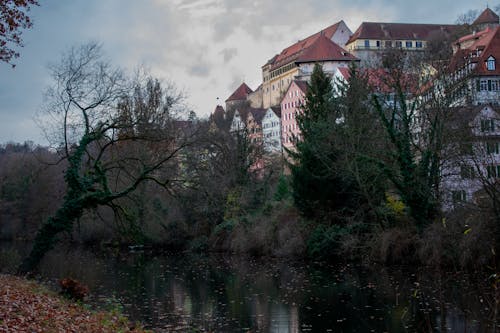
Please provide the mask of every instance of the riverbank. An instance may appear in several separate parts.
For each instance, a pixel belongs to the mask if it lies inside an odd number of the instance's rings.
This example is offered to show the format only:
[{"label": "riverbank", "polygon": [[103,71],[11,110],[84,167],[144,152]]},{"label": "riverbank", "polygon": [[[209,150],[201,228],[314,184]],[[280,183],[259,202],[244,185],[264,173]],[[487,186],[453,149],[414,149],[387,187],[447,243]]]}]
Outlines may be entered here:
[{"label": "riverbank", "polygon": [[115,311],[90,311],[80,304],[68,300],[33,281],[9,275],[0,275],[0,332],[133,332],[140,333],[145,331],[131,323],[126,317]]}]

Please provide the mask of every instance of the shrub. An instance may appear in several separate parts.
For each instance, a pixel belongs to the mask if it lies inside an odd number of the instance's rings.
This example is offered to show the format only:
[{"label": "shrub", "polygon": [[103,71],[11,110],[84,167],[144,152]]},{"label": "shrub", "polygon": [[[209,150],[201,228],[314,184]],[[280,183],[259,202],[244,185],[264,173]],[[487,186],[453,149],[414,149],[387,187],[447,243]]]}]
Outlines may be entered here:
[{"label": "shrub", "polygon": [[310,236],[307,242],[307,252],[309,256],[313,258],[317,258],[326,259],[332,256],[337,255],[339,250],[341,246],[342,239],[349,234],[349,230],[345,227],[337,225],[328,226],[320,225],[315,227]]}]

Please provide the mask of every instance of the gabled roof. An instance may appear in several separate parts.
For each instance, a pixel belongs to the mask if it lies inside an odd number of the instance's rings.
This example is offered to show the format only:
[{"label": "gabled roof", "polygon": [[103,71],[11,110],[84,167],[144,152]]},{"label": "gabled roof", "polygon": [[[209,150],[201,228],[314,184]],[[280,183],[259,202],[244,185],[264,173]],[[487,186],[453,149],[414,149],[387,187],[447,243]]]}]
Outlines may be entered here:
[{"label": "gabled roof", "polygon": [[312,44],[301,52],[295,62],[298,63],[302,63],[322,61],[360,61],[355,57],[349,53],[323,34],[320,34]]},{"label": "gabled roof", "polygon": [[249,112],[252,116],[257,124],[261,124],[262,122],[262,120],[267,110],[268,109],[258,108],[249,108]]},{"label": "gabled roof", "polygon": [[243,121],[246,122],[248,119],[249,114],[251,114],[253,119],[259,124],[261,124],[263,118],[267,110],[268,109],[258,108],[254,108],[247,106],[246,107],[242,107],[237,109],[235,112],[235,115],[237,111]]},{"label": "gabled roof", "polygon": [[272,106],[274,107],[270,107],[270,108],[275,114],[278,118],[281,118],[281,106]]},{"label": "gabled roof", "polygon": [[306,93],[308,88],[308,84],[307,81],[297,80],[292,81],[295,83],[304,94]]},{"label": "gabled roof", "polygon": [[253,92],[251,88],[250,88],[243,82],[233,93],[225,102],[232,101],[246,100],[248,94],[249,94]]},{"label": "gabled roof", "polygon": [[488,24],[493,24],[491,23],[498,24],[499,22],[499,16],[489,8],[486,8],[478,17],[473,23],[473,25]]},{"label": "gabled roof", "polygon": [[337,69],[343,78],[347,81],[349,81],[350,77],[350,72],[349,68],[345,67],[339,67]]},{"label": "gabled roof", "polygon": [[224,109],[221,105],[217,105],[213,113],[211,114],[214,116],[220,116],[224,117],[225,111]]},{"label": "gabled roof", "polygon": [[[500,75],[500,26],[493,29],[488,28],[478,33],[462,37],[458,42],[459,44],[466,41],[471,42],[468,47],[457,50],[450,61],[450,67],[451,71],[455,71],[461,68],[468,62],[477,63],[474,74],[479,75]],[[496,60],[495,70],[491,71],[487,70],[486,63],[487,59],[492,55]]]},{"label": "gabled roof", "polygon": [[447,33],[453,32],[458,26],[456,25],[428,24],[400,23],[367,22],[366,22],[363,22],[349,39],[346,44],[352,43],[356,40],[361,39],[400,40],[427,40],[433,32],[440,31]]},{"label": "gabled roof", "polygon": [[306,38],[282,50],[281,53],[275,56],[267,62],[265,66],[270,64],[272,65],[271,70],[278,68],[286,64],[290,63],[294,61],[298,58],[302,51],[308,48],[322,35],[331,40],[343,21],[340,21]]}]

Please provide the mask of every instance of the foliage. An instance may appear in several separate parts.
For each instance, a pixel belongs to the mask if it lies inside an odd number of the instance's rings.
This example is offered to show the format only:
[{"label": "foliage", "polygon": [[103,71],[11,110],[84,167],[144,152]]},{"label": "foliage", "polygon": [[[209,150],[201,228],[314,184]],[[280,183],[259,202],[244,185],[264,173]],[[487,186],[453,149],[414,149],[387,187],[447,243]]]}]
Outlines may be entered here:
[{"label": "foliage", "polygon": [[342,239],[350,233],[348,228],[337,225],[328,226],[324,225],[317,225],[311,233],[307,242],[307,253],[311,258],[332,259],[341,247]]},{"label": "foliage", "polygon": [[278,183],[274,196],[274,200],[279,201],[281,201],[287,199],[290,195],[290,191],[287,178],[286,177],[282,175],[279,179]]},{"label": "foliage", "polygon": [[335,114],[333,90],[330,79],[323,71],[321,65],[315,65],[301,111],[297,116],[298,125],[301,131],[300,139],[297,143],[295,151],[288,151],[293,160],[291,165],[293,194],[294,200],[298,208],[307,217],[325,218],[333,212],[348,209],[354,207],[356,198],[352,195],[356,186],[351,177],[339,173],[336,164],[342,152],[338,151],[334,141],[330,138],[331,132],[335,131],[338,114]]},{"label": "foliage", "polygon": [[33,24],[31,18],[28,16],[31,6],[38,5],[38,0],[0,0],[0,61],[12,64],[13,58],[19,57],[19,53],[13,48],[19,46],[23,46],[21,36],[21,30],[31,28]]},{"label": "foliage", "polygon": [[119,313],[103,312],[94,312],[84,309],[81,305],[65,300],[33,282],[12,276],[0,275],[0,320],[2,327],[8,331],[17,332],[46,332],[51,331],[68,332],[145,332],[144,330],[130,323],[126,317]]}]

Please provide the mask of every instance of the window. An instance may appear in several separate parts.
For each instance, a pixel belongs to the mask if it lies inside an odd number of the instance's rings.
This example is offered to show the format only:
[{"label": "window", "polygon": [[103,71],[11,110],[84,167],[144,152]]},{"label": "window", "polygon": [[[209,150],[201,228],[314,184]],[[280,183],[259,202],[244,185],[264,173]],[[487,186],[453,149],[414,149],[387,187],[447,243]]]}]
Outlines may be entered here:
[{"label": "window", "polygon": [[452,200],[454,204],[461,203],[466,201],[466,192],[463,190],[459,190],[455,191],[452,191]]},{"label": "window", "polygon": [[413,43],[411,42],[413,41],[406,41],[406,47],[408,48],[412,48]]},{"label": "window", "polygon": [[497,178],[500,174],[500,165],[489,165],[486,167],[487,173],[487,177],[490,178]]},{"label": "window", "polygon": [[402,42],[400,41],[396,41],[396,47],[401,48],[402,46]]},{"label": "window", "polygon": [[423,45],[422,41],[416,41],[415,43],[415,47],[418,48],[422,48],[423,46]]},{"label": "window", "polygon": [[379,48],[381,47],[381,41],[376,41],[376,45],[378,49]]},{"label": "window", "polygon": [[365,48],[369,48],[370,46],[370,41],[369,40],[365,40],[364,42],[364,46]]},{"label": "window", "polygon": [[481,132],[491,132],[495,131],[495,124],[493,119],[484,119],[482,120],[481,121]]},{"label": "window", "polygon": [[495,70],[496,65],[495,64],[495,58],[492,56],[491,56],[487,59],[486,64],[487,62],[487,68],[490,72],[491,71]]},{"label": "window", "polygon": [[491,80],[491,90],[494,91],[498,91],[499,89],[498,80]]},{"label": "window", "polygon": [[462,179],[473,179],[475,174],[473,166],[468,166],[462,165],[460,171],[460,175]]},{"label": "window", "polygon": [[497,142],[487,142],[486,145],[486,150],[488,154],[499,154],[499,143]]},{"label": "window", "polygon": [[479,83],[479,89],[477,90],[482,91],[487,91],[488,89],[488,85],[487,80],[480,80]]}]

